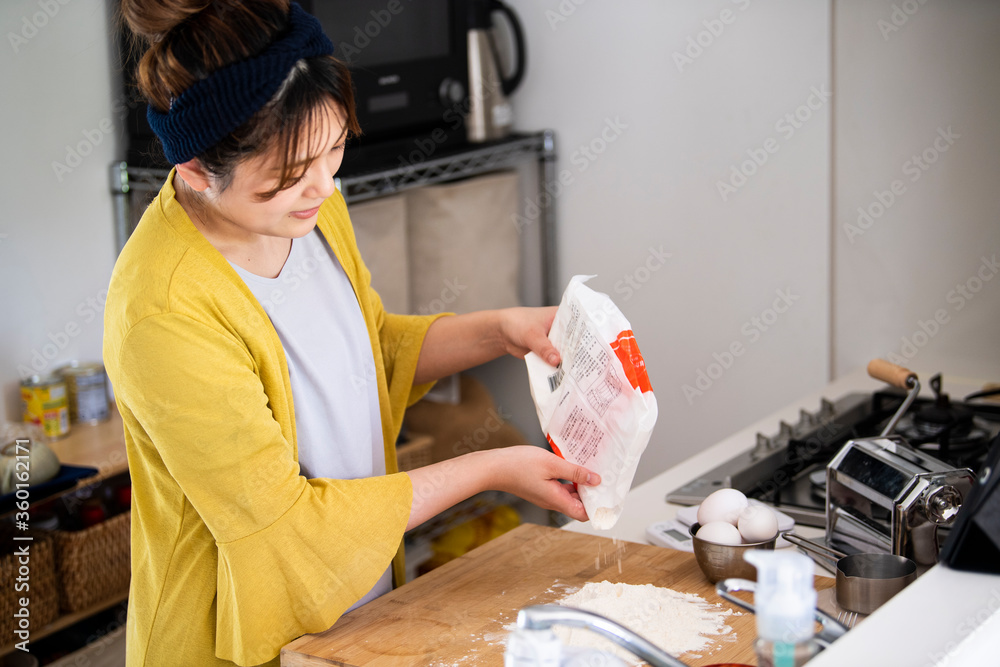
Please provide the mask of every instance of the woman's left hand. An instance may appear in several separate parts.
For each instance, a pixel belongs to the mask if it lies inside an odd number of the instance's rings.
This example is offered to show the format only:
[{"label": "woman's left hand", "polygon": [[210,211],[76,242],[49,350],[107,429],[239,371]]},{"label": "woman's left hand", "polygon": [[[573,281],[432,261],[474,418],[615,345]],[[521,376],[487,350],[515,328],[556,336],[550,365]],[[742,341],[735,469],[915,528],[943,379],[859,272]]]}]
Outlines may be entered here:
[{"label": "woman's left hand", "polygon": [[533,352],[552,366],[557,366],[561,360],[559,353],[549,339],[548,334],[557,310],[556,306],[534,308],[526,307],[510,308],[500,311],[500,331],[506,352],[518,358],[523,358],[529,352]]}]

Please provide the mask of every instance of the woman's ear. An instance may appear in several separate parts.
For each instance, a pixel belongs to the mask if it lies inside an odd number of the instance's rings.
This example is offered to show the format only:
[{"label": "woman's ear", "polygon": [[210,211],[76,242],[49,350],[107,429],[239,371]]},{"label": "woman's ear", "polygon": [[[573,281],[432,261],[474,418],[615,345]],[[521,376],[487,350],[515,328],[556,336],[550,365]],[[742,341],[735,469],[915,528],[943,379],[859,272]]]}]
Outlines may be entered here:
[{"label": "woman's ear", "polygon": [[210,176],[196,157],[186,162],[175,165],[177,172],[187,185],[196,191],[201,192],[205,191],[211,184]]}]

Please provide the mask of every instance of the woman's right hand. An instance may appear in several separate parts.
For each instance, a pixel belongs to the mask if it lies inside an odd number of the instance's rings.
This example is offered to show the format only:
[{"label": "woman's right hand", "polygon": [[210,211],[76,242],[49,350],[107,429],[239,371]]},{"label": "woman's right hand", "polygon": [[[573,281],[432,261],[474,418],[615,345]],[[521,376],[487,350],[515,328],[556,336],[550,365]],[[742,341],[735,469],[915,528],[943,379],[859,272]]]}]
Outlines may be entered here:
[{"label": "woman's right hand", "polygon": [[523,445],[494,450],[490,450],[496,460],[497,488],[518,496],[544,509],[556,510],[578,521],[587,521],[589,517],[574,485],[597,486],[600,482],[600,476],[583,467],[572,463],[542,448],[529,445]]},{"label": "woman's right hand", "polygon": [[409,472],[413,488],[413,501],[407,530],[411,529],[450,507],[482,491],[495,490],[507,492],[522,498],[544,509],[556,510],[576,520],[587,521],[588,517],[574,484],[594,486],[600,483],[600,476],[583,467],[569,462],[544,449],[529,445],[521,445],[466,454]]}]

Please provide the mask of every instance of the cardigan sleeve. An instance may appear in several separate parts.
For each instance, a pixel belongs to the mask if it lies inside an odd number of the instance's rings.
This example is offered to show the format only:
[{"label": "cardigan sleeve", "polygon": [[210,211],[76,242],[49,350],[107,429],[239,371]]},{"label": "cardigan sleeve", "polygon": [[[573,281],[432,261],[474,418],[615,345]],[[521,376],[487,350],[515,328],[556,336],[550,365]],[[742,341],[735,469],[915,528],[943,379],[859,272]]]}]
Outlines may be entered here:
[{"label": "cardigan sleeve", "polygon": [[240,340],[223,329],[216,329],[177,312],[153,315],[136,323],[125,337],[119,353],[116,396],[132,413],[143,438],[151,444],[188,502],[211,533],[218,548],[216,656],[240,665],[258,665],[276,657],[282,646],[298,636],[327,629],[376,583],[395,555],[408,520],[413,489],[406,473],[357,480],[305,479],[294,458],[294,444],[272,414],[252,357]]}]

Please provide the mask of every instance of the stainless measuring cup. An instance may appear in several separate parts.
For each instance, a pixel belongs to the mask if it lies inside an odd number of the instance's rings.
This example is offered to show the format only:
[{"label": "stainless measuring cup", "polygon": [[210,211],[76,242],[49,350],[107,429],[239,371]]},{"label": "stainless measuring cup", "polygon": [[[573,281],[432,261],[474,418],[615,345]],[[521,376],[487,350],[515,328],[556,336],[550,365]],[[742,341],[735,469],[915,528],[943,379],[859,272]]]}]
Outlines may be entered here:
[{"label": "stainless measuring cup", "polygon": [[836,597],[838,605],[844,609],[864,614],[871,613],[916,579],[916,564],[908,558],[885,553],[865,553],[849,555],[807,539],[787,531],[782,537],[819,558],[820,562],[836,572]]}]

